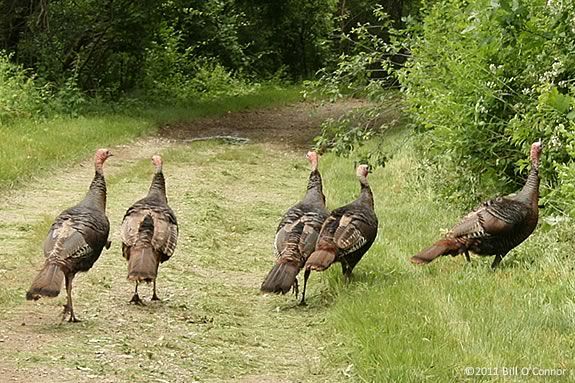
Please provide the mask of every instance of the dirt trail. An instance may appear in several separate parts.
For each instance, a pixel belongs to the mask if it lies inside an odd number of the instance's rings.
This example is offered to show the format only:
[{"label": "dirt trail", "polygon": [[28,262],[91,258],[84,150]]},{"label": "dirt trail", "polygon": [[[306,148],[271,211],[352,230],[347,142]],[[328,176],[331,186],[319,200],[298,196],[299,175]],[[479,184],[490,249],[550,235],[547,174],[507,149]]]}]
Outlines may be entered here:
[{"label": "dirt trail", "polygon": [[[265,296],[258,293],[259,284],[271,265],[271,241],[278,220],[283,211],[301,196],[307,175],[302,149],[318,131],[320,121],[358,105],[350,102],[316,108],[306,104],[275,109],[229,114],[223,118],[173,124],[160,130],[162,138],[153,137],[112,149],[115,155],[106,165],[105,171],[108,182],[108,214],[111,222],[112,248],[103,254],[91,271],[76,278],[74,290],[75,308],[82,322],[78,324],[58,323],[65,293],[55,299],[25,302],[23,296],[35,272],[41,264],[41,242],[53,218],[63,209],[77,202],[85,193],[93,174],[91,159],[69,169],[58,169],[47,179],[37,180],[5,196],[0,203],[2,222],[0,226],[0,320],[0,382],[222,382],[331,382],[343,380],[345,367],[332,360],[334,344],[322,327],[325,309],[321,304],[305,308],[296,307],[294,297]],[[169,200],[180,221],[179,245],[172,260],[161,267],[158,282],[158,292],[163,301],[136,308],[127,304],[133,288],[125,279],[126,266],[121,254],[118,232],[123,213],[128,206],[146,193],[151,177],[152,168],[149,159],[154,152],[164,154]],[[250,138],[252,143],[240,146],[214,142],[189,142],[192,137],[230,135]],[[149,288],[142,289],[144,300],[149,300]],[[275,163],[273,175],[265,164]]]}]

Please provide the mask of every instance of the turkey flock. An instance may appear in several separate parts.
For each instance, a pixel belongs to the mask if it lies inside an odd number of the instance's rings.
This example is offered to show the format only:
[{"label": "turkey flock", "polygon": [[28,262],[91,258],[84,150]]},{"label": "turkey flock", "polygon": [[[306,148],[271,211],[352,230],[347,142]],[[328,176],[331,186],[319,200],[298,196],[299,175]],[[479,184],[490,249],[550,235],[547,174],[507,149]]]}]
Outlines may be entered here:
[{"label": "turkey flock", "polygon": [[[311,169],[304,198],[288,210],[280,220],[273,243],[276,261],[259,288],[264,293],[287,294],[291,289],[299,299],[298,273],[303,269],[303,287],[300,304],[304,306],[306,289],[312,271],[324,271],[335,263],[340,263],[345,281],[349,284],[353,270],[375,241],[378,233],[378,220],[374,208],[374,196],[368,182],[369,166],[361,164],[356,168],[356,175],[360,185],[359,196],[353,201],[330,212],[327,208],[322,178],[318,168],[320,156],[311,150],[307,155]],[[72,282],[77,272],[86,272],[95,264],[104,248],[110,249],[110,224],[106,214],[107,189],[103,169],[105,161],[113,155],[108,149],[98,149],[95,155],[95,174],[85,197],[81,202],[58,215],[49,230],[43,244],[45,263],[26,294],[26,300],[36,300],[42,297],[57,297],[65,281],[67,299],[61,318],[70,322],[77,322],[72,303]],[[485,202],[467,215],[442,238],[409,259],[414,264],[428,264],[440,256],[463,254],[470,263],[469,251],[481,256],[495,255],[491,268],[496,268],[508,252],[528,238],[535,229],[538,221],[539,175],[539,160],[543,146],[540,141],[532,144],[530,153],[531,169],[524,187],[516,194],[496,198]],[[171,258],[177,246],[178,224],[174,212],[168,204],[162,158],[154,154],[152,161],[155,170],[147,195],[130,206],[125,213],[121,226],[122,253],[128,264],[127,279],[134,282],[134,293],[129,303],[144,305],[137,288],[142,282],[153,283],[152,301],[159,300],[156,287],[159,265]]]}]

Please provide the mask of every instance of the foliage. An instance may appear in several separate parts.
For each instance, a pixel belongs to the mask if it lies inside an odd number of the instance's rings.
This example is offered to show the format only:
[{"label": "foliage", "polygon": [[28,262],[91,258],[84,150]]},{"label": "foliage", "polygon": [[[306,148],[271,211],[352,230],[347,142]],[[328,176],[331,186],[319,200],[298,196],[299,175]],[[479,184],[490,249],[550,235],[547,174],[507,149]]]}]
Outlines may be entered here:
[{"label": "foliage", "polygon": [[[74,87],[91,96],[116,100],[128,94],[142,94],[163,96],[175,85],[172,96],[176,99],[186,98],[196,85],[204,88],[206,84],[192,84],[194,77],[204,77],[199,82],[205,82],[207,75],[218,81],[224,76],[260,81],[279,75],[289,79],[308,78],[323,65],[331,54],[330,37],[337,0],[293,0],[282,2],[231,0],[145,0],[141,1],[123,0],[63,0],[57,1],[37,0],[29,2],[7,0],[0,3],[0,48],[12,54],[11,59],[34,73],[49,88],[65,87],[73,79]],[[213,85],[210,78],[208,88]]]},{"label": "foliage", "polygon": [[[424,165],[436,168],[437,182],[445,197],[472,205],[497,193],[513,192],[524,182],[529,166],[529,146],[538,139],[543,139],[544,147],[541,172],[544,183],[542,187],[543,201],[551,214],[567,212],[575,217],[575,212],[570,203],[575,197],[575,168],[573,164],[575,141],[575,89],[573,83],[575,60],[572,54],[575,44],[575,5],[569,2],[530,0],[443,0],[427,1],[421,9],[422,22],[406,16],[398,30],[381,9],[374,12],[380,22],[378,28],[371,24],[361,25],[342,36],[351,42],[349,52],[340,55],[337,65],[322,71],[320,81],[313,84],[317,90],[334,98],[350,95],[367,95],[376,102],[394,80],[399,80],[407,113],[420,136],[419,147],[425,158]],[[349,150],[370,134],[356,122],[346,128],[345,122],[338,127],[326,126],[320,142],[330,142],[340,152],[342,147]],[[392,60],[399,56],[408,60]]]},{"label": "foliage", "polygon": [[[369,104],[335,121],[328,121],[322,125],[322,133],[316,140],[316,144],[320,150],[333,150],[336,154],[346,156],[358,148],[371,137],[381,134],[396,125],[401,117],[402,102],[396,91],[390,90],[397,87],[397,72],[407,57],[408,45],[414,27],[412,18],[406,18],[403,23],[410,26],[398,29],[394,26],[400,23],[398,19],[389,17],[388,10],[380,5],[376,5],[370,21],[350,28],[347,33],[344,29],[348,24],[343,22],[347,17],[342,17],[341,45],[346,47],[339,56],[336,63],[319,71],[317,80],[306,82],[306,95],[312,97],[319,94],[333,101],[343,97],[358,97],[367,99]],[[370,151],[362,151],[358,161],[365,161],[376,166],[383,165],[390,155],[380,152],[378,147]]]},{"label": "foliage", "polygon": [[37,113],[41,108],[41,95],[34,82],[27,72],[20,66],[14,64],[10,61],[10,57],[4,53],[0,52],[0,121],[4,121],[18,117],[30,117]]},{"label": "foliage", "polygon": [[247,94],[255,89],[256,85],[243,80],[238,75],[234,75],[215,59],[199,58],[194,59],[190,48],[183,53],[178,52],[182,46],[182,35],[167,25],[163,30],[161,40],[153,43],[147,52],[142,88],[144,92],[138,98],[145,98],[148,102],[157,103],[189,102],[199,98],[211,98]]},{"label": "foliage", "polygon": [[331,34],[334,28],[334,13],[336,12],[337,0],[296,0],[273,2],[265,0],[241,0],[237,2],[247,15],[246,23],[242,28],[243,39],[246,43],[246,52],[252,59],[250,65],[259,73],[273,75],[279,71],[285,73],[290,79],[310,78],[316,70],[327,63],[331,54]]},{"label": "foliage", "polygon": [[575,15],[575,6],[569,2],[549,2],[545,4],[537,0],[511,1],[496,1],[480,0],[465,2],[454,0],[443,0],[434,5],[425,19],[421,36],[413,41],[412,57],[402,77],[407,103],[415,124],[425,134],[422,146],[429,156],[451,165],[448,173],[455,174],[449,180],[456,189],[470,191],[469,184],[478,184],[481,197],[486,197],[485,193],[513,191],[522,183],[527,172],[529,147],[537,139],[542,138],[544,143],[542,174],[547,187],[555,191],[544,190],[548,207],[564,211],[567,195],[575,196],[568,190],[573,189],[571,165],[575,140],[574,126],[575,88],[572,81],[575,74],[575,59],[572,54],[575,44],[575,30],[572,25]]}]

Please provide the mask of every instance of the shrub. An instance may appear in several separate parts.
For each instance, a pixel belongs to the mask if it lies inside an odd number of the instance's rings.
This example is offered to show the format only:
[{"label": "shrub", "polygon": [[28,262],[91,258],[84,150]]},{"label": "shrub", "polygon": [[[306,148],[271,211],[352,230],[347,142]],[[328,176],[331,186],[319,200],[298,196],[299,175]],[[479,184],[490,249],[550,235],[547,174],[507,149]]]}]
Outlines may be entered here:
[{"label": "shrub", "polygon": [[41,109],[41,96],[33,81],[32,77],[21,67],[12,63],[6,53],[0,52],[0,121],[6,121],[18,117],[28,117],[38,113]]},{"label": "shrub", "polygon": [[[529,165],[528,152],[532,142],[542,138],[544,145],[541,172],[542,180],[542,200],[552,213],[566,213],[575,216],[571,203],[575,197],[575,55],[575,5],[571,2],[532,0],[429,0],[423,8],[422,23],[412,23],[413,19],[406,18],[403,30],[396,30],[386,23],[387,18],[379,11],[380,26],[358,26],[347,39],[354,42],[355,51],[342,57],[333,71],[324,71],[316,88],[333,98],[348,94],[367,94],[372,100],[381,101],[391,80],[399,79],[407,113],[416,132],[421,133],[418,140],[424,166],[435,168],[437,183],[445,197],[470,205],[499,193],[507,193],[518,189],[525,180]],[[373,133],[343,121],[336,130],[333,124],[325,127],[320,143],[328,143],[339,151],[348,150]],[[408,53],[409,57],[403,67],[400,60],[392,60]],[[382,115],[389,109],[376,104]],[[378,71],[386,76],[374,76]]]},{"label": "shrub", "polygon": [[443,0],[435,3],[425,18],[421,35],[412,42],[412,56],[401,76],[408,108],[415,125],[423,134],[420,146],[429,157],[448,165],[449,191],[458,190],[483,198],[495,191],[508,192],[518,188],[527,174],[529,145],[541,137],[545,145],[542,168],[544,202],[558,210],[565,210],[567,199],[575,198],[571,163],[574,155],[575,85],[573,81],[575,70],[575,58],[572,54],[575,43],[575,6],[570,2],[527,0],[520,1],[502,0],[497,1],[483,0]]}]

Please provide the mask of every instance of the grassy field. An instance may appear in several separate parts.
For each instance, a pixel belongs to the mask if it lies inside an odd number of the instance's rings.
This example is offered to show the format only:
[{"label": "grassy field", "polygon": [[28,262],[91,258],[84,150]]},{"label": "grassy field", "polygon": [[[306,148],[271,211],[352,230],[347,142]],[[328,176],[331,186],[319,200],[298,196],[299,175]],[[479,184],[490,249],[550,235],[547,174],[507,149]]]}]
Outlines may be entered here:
[{"label": "grassy field", "polygon": [[[378,239],[355,270],[351,285],[343,285],[340,266],[311,276],[306,308],[297,306],[294,297],[259,295],[258,286],[273,262],[271,244],[279,216],[303,194],[308,173],[302,150],[273,142],[232,145],[217,141],[177,142],[148,137],[114,149],[116,154],[105,167],[109,186],[108,211],[112,225],[112,249],[104,253],[93,269],[77,278],[74,293],[79,325],[59,324],[59,315],[64,297],[27,303],[22,298],[41,262],[40,244],[55,214],[79,200],[92,177],[90,160],[53,171],[46,179],[32,180],[8,192],[0,205],[0,260],[0,373],[7,381],[78,382],[240,382],[244,383],[323,382],[348,382],[572,381],[575,370],[575,273],[569,258],[574,249],[572,223],[551,226],[542,219],[534,236],[507,256],[497,271],[490,271],[491,258],[473,257],[471,265],[461,257],[444,257],[423,268],[409,264],[409,257],[436,239],[465,213],[439,199],[433,190],[436,175],[418,164],[408,131],[399,129],[384,136],[384,148],[395,154],[383,169],[376,169],[370,178],[380,223]],[[180,242],[174,258],[161,268],[157,291],[164,302],[138,307],[128,305],[133,286],[125,279],[125,262],[121,255],[118,231],[124,209],[146,192],[153,171],[148,158],[157,151],[164,155],[170,202],[180,220]],[[354,199],[359,191],[352,160],[325,155],[320,163],[329,208],[334,208]],[[140,292],[147,301],[151,292],[145,286]],[[465,367],[484,368],[467,375]],[[542,377],[536,373],[563,375]]]},{"label": "grassy field", "polygon": [[[399,149],[385,169],[376,171],[370,179],[375,195],[376,209],[380,220],[378,241],[356,269],[355,282],[348,288],[342,285],[340,269],[330,271],[326,281],[336,297],[329,311],[328,320],[345,340],[344,345],[359,380],[367,382],[415,382],[502,381],[574,381],[575,373],[575,273],[570,258],[574,251],[573,232],[575,228],[570,224],[551,226],[541,219],[539,228],[528,241],[510,253],[495,273],[489,268],[493,257],[472,257],[472,264],[467,264],[463,257],[444,257],[427,266],[413,266],[408,261],[409,257],[431,243],[457,222],[464,212],[447,205],[437,197],[432,189],[434,174],[419,170],[407,132],[401,130],[386,137],[386,146]],[[344,161],[327,157],[323,166],[331,206],[345,202],[350,191],[339,183],[337,190],[328,182],[339,174],[346,174]],[[524,368],[561,369],[560,376],[535,376],[536,372],[520,371]],[[518,367],[519,375],[503,377],[503,367]],[[465,367],[491,368],[466,375]]]},{"label": "grassy field", "polygon": [[184,106],[157,107],[145,108],[139,106],[132,109],[126,107],[116,114],[105,113],[73,118],[56,118],[47,121],[43,120],[21,119],[6,125],[0,125],[0,161],[3,165],[0,169],[0,190],[13,187],[19,182],[56,166],[69,165],[85,157],[96,147],[106,147],[125,143],[136,138],[154,133],[159,126],[169,122],[220,115],[236,111],[292,103],[301,98],[299,87],[283,88],[265,87],[253,94],[200,102]]},{"label": "grassy field", "polygon": [[[179,382],[337,382],[345,377],[343,359],[328,357],[328,351],[337,349],[333,331],[326,322],[326,305],[318,296],[318,285],[310,291],[314,304],[304,308],[297,306],[293,296],[267,296],[259,294],[259,285],[274,261],[271,246],[279,216],[305,192],[308,171],[303,153],[288,151],[284,148],[258,144],[238,146],[215,142],[199,142],[183,145],[144,140],[127,148],[118,148],[105,168],[109,183],[108,214],[111,222],[113,247],[104,253],[93,269],[77,278],[74,291],[76,312],[82,322],[76,325],[60,324],[61,307],[65,294],[55,299],[24,302],[24,294],[41,262],[40,243],[53,217],[61,209],[73,203],[83,194],[92,176],[89,162],[60,172],[50,178],[50,187],[43,189],[35,184],[9,197],[10,203],[0,207],[7,219],[0,233],[3,243],[0,288],[0,315],[3,325],[0,331],[0,374],[24,382],[39,376],[42,382],[132,382],[136,381]],[[169,198],[180,222],[180,241],[174,258],[161,267],[157,290],[162,302],[139,307],[128,304],[134,287],[125,279],[126,263],[122,257],[118,233],[122,215],[131,203],[146,192],[151,178],[152,168],[149,158],[157,150],[164,156]],[[149,303],[150,288],[143,287],[140,294]],[[44,202],[39,209],[35,203]]]}]

